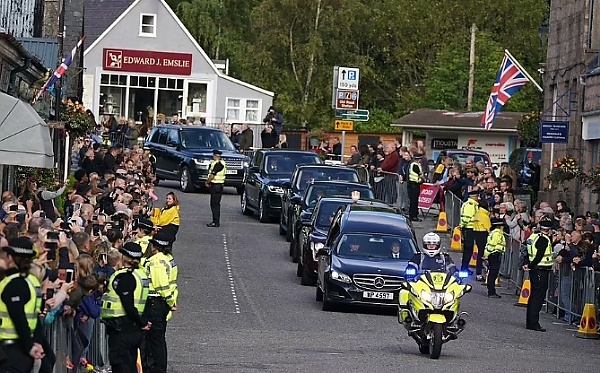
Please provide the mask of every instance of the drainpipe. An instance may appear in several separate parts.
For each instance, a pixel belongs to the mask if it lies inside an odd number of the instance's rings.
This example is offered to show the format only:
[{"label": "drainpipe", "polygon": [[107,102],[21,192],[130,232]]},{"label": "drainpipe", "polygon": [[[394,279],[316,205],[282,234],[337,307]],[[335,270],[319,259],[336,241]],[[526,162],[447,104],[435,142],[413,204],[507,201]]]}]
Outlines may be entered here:
[{"label": "drainpipe", "polygon": [[9,77],[8,94],[14,96],[14,97],[18,97],[19,92],[18,87],[15,86],[15,85],[17,74],[28,70],[31,66],[31,59],[29,58],[25,58],[24,60],[24,64],[21,66],[16,68],[11,71]]},{"label": "drainpipe", "polygon": [[[578,79],[577,83],[582,87],[581,92],[581,107],[579,111],[580,118],[584,118],[582,115],[584,111],[586,98],[585,99],[586,90],[585,77],[587,77],[587,73],[582,82]],[[584,142],[583,137],[580,141],[579,158],[578,162],[581,168],[583,164],[583,156],[584,152],[583,150]],[[576,196],[582,196],[582,184],[580,180],[576,180]],[[591,205],[591,200],[588,205],[588,209]]]}]

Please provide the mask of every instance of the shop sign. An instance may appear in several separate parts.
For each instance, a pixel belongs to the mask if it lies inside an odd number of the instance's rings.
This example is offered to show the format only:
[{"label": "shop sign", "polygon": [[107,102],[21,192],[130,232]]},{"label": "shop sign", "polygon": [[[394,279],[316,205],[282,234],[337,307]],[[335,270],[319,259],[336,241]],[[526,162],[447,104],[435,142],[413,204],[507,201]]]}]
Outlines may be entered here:
[{"label": "shop sign", "polygon": [[431,144],[431,148],[440,150],[447,149],[456,149],[458,145],[458,140],[456,139],[432,139]]},{"label": "shop sign", "polygon": [[133,72],[172,75],[191,75],[192,63],[192,54],[136,50],[114,49],[105,48],[103,51],[103,69],[111,71]]},{"label": "shop sign", "polygon": [[475,136],[471,135],[460,135],[458,138],[458,147],[465,149],[483,151],[489,154],[492,164],[498,164],[508,161],[509,148],[508,143],[508,137],[498,136],[488,136],[479,134]]},{"label": "shop sign", "polygon": [[542,121],[540,125],[540,143],[568,143],[569,125],[569,121]]}]

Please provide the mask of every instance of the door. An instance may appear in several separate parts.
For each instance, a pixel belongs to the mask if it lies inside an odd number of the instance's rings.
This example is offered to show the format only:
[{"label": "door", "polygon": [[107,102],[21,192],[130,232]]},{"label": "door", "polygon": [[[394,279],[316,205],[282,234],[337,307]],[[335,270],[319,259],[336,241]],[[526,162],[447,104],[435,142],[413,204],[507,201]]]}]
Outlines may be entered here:
[{"label": "door", "polygon": [[151,153],[156,159],[156,171],[158,175],[162,177],[166,177],[167,175],[164,168],[164,157],[165,153],[164,144],[166,144],[166,133],[164,133],[164,129],[159,127],[160,128],[156,128],[150,137],[149,146]]},{"label": "door", "polygon": [[[246,191],[248,202],[252,207],[257,208],[258,206],[258,197],[260,190],[261,183],[259,183],[260,173],[262,166],[263,153],[259,151],[254,154],[254,156],[248,169],[248,176],[246,186]],[[254,172],[253,168],[257,168],[259,172]]]},{"label": "door", "polygon": [[167,171],[172,175],[177,176],[179,172],[179,166],[181,163],[182,159],[180,151],[180,143],[179,128],[170,128],[166,129],[167,133],[167,137],[165,147],[164,166]]}]

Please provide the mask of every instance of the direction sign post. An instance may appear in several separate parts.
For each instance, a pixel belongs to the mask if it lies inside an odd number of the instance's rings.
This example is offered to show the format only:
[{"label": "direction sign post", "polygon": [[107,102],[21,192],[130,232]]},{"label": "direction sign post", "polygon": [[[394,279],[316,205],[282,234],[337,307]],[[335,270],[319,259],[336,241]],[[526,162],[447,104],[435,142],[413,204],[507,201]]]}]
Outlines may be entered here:
[{"label": "direction sign post", "polygon": [[359,90],[359,78],[360,72],[358,68],[344,67],[338,67],[337,84],[337,89],[354,90]]},{"label": "direction sign post", "polygon": [[357,110],[358,108],[359,91],[355,91],[343,90],[339,89],[338,91],[337,89],[336,109],[340,109]]},{"label": "direction sign post", "polygon": [[348,131],[353,131],[354,129],[354,122],[350,120],[335,120],[334,125],[335,130]]}]

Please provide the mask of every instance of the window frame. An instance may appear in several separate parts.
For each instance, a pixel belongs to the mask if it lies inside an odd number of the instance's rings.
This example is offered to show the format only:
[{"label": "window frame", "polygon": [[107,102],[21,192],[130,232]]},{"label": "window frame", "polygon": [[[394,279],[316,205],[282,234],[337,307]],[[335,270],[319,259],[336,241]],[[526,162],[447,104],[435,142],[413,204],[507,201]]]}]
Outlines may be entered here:
[{"label": "window frame", "polygon": [[[262,99],[258,98],[249,98],[233,97],[227,96],[229,97],[225,97],[225,115],[226,123],[233,124],[238,123],[257,124],[261,124],[262,122],[261,114],[262,110]],[[246,121],[246,115],[247,111],[257,111],[258,113],[256,121]],[[237,109],[240,113],[239,118],[235,119],[231,118],[228,118],[227,113],[229,109]],[[248,108],[247,105],[249,101],[258,101],[258,108]],[[240,103],[239,107],[229,106],[229,100],[238,100]]]},{"label": "window frame", "polygon": [[[156,14],[146,13],[140,13],[139,28],[139,35],[137,36],[144,37],[156,37],[156,24],[157,16]],[[149,16],[152,17],[153,21],[152,25],[142,23],[145,16]],[[144,26],[152,26],[153,30],[151,33],[145,32],[143,30]]]}]

